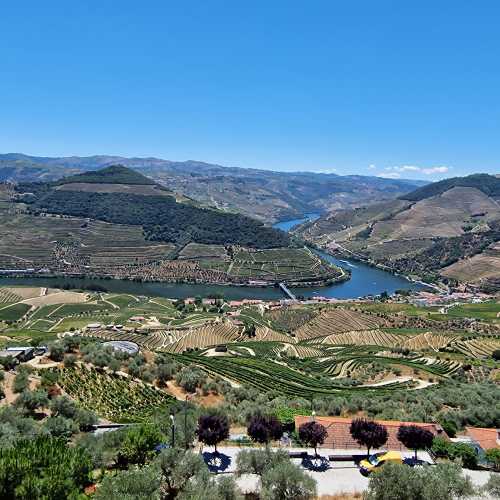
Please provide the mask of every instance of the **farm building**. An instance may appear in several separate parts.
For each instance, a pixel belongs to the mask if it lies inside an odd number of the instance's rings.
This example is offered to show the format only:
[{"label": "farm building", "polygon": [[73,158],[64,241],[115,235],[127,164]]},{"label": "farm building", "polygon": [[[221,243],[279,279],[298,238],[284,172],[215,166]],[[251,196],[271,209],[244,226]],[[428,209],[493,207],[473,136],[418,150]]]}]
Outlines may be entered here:
[{"label": "farm building", "polygon": [[34,357],[35,349],[32,347],[11,347],[4,350],[0,351],[0,358],[5,358],[10,356],[20,362],[24,362],[29,360]]},{"label": "farm building", "polygon": [[102,328],[102,324],[100,323],[91,323],[86,326],[87,329],[94,330]]},{"label": "farm building", "polygon": [[111,347],[115,350],[127,353],[127,354],[132,355],[136,354],[139,350],[139,346],[136,343],[128,341],[110,341],[105,343],[102,345]]},{"label": "farm building", "polygon": [[482,428],[466,427],[465,432],[465,436],[466,442],[470,443],[476,450],[480,453],[489,449],[498,448],[500,449],[500,430],[493,428]]},{"label": "farm building", "polygon": [[[317,417],[313,419],[324,426],[328,433],[326,440],[322,446],[326,448],[361,449],[366,449],[358,444],[352,437],[350,433],[350,426],[353,419],[338,417]],[[388,440],[386,444],[383,448],[389,450],[398,450],[405,451],[407,450],[401,442],[397,438],[397,434],[400,426],[407,425],[414,425],[430,431],[436,436],[443,437],[448,439],[447,435],[439,424],[431,423],[422,423],[378,420],[376,422],[386,427],[388,434]],[[310,422],[313,417],[309,416],[295,416],[295,427],[297,431],[303,423]]]}]

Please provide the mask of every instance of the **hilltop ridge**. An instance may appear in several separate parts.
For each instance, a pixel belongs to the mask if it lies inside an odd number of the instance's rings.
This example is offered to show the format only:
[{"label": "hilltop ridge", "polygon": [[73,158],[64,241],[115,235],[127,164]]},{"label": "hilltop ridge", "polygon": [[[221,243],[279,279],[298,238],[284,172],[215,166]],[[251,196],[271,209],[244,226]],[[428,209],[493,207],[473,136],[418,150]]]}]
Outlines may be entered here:
[{"label": "hilltop ridge", "polygon": [[440,280],[473,284],[488,289],[496,289],[500,283],[500,178],[486,174],[475,174],[471,176],[448,179],[427,185],[394,200],[352,210],[333,211],[312,223],[301,226],[296,232],[309,241],[336,252],[343,252],[405,274],[431,281]]},{"label": "hilltop ridge", "polygon": [[84,172],[91,171],[118,164],[135,170],[182,196],[206,206],[215,206],[221,209],[241,213],[268,223],[300,217],[305,213],[322,213],[335,209],[353,208],[366,204],[392,199],[427,183],[423,181],[395,179],[356,175],[343,176],[332,173],[294,172],[280,172],[269,170],[223,166],[200,161],[171,161],[153,157],[141,158],[128,158],[110,155],[97,155],[86,157],[37,157],[16,153],[0,154],[0,181],[24,182],[41,181],[49,182]]}]

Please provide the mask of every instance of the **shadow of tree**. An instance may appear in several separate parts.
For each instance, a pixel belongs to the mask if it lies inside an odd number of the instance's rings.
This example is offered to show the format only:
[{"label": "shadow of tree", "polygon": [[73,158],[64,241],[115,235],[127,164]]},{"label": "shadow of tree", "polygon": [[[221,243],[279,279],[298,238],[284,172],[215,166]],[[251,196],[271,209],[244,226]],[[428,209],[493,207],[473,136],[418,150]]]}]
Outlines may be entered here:
[{"label": "shadow of tree", "polygon": [[204,452],[202,455],[203,459],[207,466],[210,472],[216,473],[225,471],[231,464],[232,460],[230,456],[224,454],[219,452]]},{"label": "shadow of tree", "polygon": [[302,466],[308,470],[318,472],[324,472],[330,468],[330,463],[327,457],[325,457],[318,455],[312,456],[308,455],[302,459]]}]

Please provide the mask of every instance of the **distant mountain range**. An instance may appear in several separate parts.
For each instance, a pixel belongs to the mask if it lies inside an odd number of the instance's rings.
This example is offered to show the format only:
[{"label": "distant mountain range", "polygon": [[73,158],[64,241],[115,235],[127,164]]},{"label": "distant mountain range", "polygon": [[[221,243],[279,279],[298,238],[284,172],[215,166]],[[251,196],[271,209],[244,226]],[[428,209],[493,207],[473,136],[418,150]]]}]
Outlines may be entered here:
[{"label": "distant mountain range", "polygon": [[108,166],[118,164],[137,170],[176,193],[195,200],[204,205],[217,207],[225,210],[236,211],[269,222],[297,217],[310,212],[324,213],[335,209],[352,208],[394,198],[425,185],[425,181],[393,179],[356,175],[344,176],[306,172],[279,172],[264,170],[229,167],[195,161],[178,162],[154,158],[127,158],[116,156],[101,155],[85,157],[37,157],[16,153],[0,154],[0,181],[24,182],[39,181],[53,181],[63,177],[99,169]]},{"label": "distant mountain range", "polygon": [[496,176],[485,174],[476,174],[468,176],[448,179],[424,186],[393,200],[355,209],[332,211],[314,222],[301,226],[296,232],[307,240],[327,248],[353,254],[401,272],[430,280],[443,279],[477,284],[490,288],[500,283],[500,179]]}]

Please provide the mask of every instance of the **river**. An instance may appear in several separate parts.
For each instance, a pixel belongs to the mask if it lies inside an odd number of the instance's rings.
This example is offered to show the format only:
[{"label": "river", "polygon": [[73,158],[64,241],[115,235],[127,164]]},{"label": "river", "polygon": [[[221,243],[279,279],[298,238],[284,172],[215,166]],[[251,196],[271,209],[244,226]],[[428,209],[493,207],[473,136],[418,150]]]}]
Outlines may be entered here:
[{"label": "river", "polygon": [[[182,298],[198,296],[204,297],[217,294],[232,300],[237,300],[245,298],[270,300],[284,298],[283,293],[277,288],[244,287],[216,285],[164,283],[153,282],[147,283],[122,280],[71,278],[62,277],[54,278],[27,278],[0,277],[0,285],[59,287],[65,284],[69,285],[73,288],[86,288],[92,285],[100,286],[113,293],[128,293],[137,295],[154,296],[173,298]],[[347,299],[379,294],[385,291],[392,293],[398,289],[421,289],[422,286],[411,282],[400,276],[357,262],[346,259],[338,259],[323,252],[318,252],[322,257],[338,266],[351,271],[351,280],[325,287],[307,288],[292,288],[294,295],[311,298],[321,296],[331,298]],[[319,214],[307,214],[302,218],[279,222],[273,226],[286,231],[299,224],[319,217]]]}]

